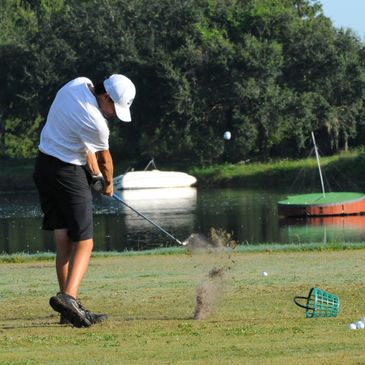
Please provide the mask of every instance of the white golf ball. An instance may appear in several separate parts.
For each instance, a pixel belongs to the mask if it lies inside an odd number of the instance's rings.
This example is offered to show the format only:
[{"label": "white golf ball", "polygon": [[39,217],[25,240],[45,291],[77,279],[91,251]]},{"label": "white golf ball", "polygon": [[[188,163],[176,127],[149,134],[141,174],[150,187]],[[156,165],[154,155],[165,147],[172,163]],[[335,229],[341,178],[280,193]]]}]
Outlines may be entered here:
[{"label": "white golf ball", "polygon": [[226,131],[224,134],[224,139],[226,140],[230,140],[231,138],[231,132],[230,131]]},{"label": "white golf ball", "polygon": [[352,330],[356,330],[357,328],[355,323],[350,323],[348,326],[349,329]]},{"label": "white golf ball", "polygon": [[264,273],[263,271],[261,275],[264,276],[268,276],[268,273],[264,271]]},{"label": "white golf ball", "polygon": [[356,328],[359,329],[364,329],[365,325],[363,321],[362,323],[361,319],[360,321],[357,321],[356,324]]}]

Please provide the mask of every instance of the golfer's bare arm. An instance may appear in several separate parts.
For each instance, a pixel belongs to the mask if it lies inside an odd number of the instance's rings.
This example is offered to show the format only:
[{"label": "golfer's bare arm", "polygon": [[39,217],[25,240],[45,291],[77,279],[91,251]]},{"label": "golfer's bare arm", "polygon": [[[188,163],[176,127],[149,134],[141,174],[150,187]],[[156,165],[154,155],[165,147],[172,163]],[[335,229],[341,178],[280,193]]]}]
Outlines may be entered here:
[{"label": "golfer's bare arm", "polygon": [[87,151],[86,160],[87,165],[88,169],[91,174],[96,176],[100,174],[101,173],[98,164],[97,159],[95,153],[91,152],[92,151]]},{"label": "golfer's bare arm", "polygon": [[104,195],[112,196],[113,194],[113,163],[111,155],[109,151],[110,150],[102,150],[104,151],[100,151],[96,152],[96,155],[97,163],[104,178],[104,182],[105,184],[103,192]]},{"label": "golfer's bare arm", "polygon": [[99,151],[95,153],[88,151],[87,156],[87,164],[90,171],[93,175],[97,175],[102,174],[104,178],[104,187],[103,194],[105,195],[112,196],[113,192],[113,162],[109,150],[102,150],[104,151]]}]

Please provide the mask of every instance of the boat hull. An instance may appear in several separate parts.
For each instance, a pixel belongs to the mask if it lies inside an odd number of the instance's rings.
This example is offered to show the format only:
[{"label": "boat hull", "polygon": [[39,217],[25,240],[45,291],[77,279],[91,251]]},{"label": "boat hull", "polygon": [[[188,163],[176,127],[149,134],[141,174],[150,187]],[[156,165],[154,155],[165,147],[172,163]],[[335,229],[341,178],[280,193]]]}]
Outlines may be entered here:
[{"label": "boat hull", "polygon": [[[286,217],[298,217],[321,216],[329,216],[348,215],[361,214],[365,213],[365,196],[360,193],[355,193],[348,195],[352,193],[329,193],[327,200],[321,197],[321,194],[310,194],[306,194],[289,197],[285,200],[278,202],[278,215]],[[332,199],[330,194],[333,194]],[[308,201],[304,202],[307,198]]]},{"label": "boat hull", "polygon": [[120,175],[114,179],[114,184],[115,188],[119,190],[130,189],[140,189],[163,188],[175,188],[188,187],[192,186],[197,182],[196,178],[188,174],[182,172],[168,171],[153,170],[151,171],[131,171],[124,175]]}]

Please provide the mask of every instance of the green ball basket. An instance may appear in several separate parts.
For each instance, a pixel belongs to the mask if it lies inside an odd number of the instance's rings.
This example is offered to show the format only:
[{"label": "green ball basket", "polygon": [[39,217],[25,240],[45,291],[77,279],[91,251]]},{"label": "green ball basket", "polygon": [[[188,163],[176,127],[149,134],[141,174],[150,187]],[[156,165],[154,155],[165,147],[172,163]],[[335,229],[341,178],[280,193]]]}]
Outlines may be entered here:
[{"label": "green ball basket", "polygon": [[[311,288],[309,292],[308,297],[302,297],[298,296],[294,297],[295,304],[307,310],[305,313],[306,318],[332,317],[336,317],[339,311],[340,305],[340,301],[338,297],[325,291],[318,288]],[[302,300],[306,300],[306,305],[302,304],[298,301],[304,301]]]}]

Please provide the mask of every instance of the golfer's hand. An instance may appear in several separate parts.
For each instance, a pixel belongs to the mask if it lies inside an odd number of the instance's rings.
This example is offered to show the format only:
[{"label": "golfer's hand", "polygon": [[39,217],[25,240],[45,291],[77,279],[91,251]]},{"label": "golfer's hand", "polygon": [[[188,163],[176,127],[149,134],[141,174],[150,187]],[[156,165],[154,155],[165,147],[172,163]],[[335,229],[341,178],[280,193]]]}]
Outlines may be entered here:
[{"label": "golfer's hand", "polygon": [[108,196],[112,196],[113,194],[113,184],[108,184],[110,185],[105,184],[104,187],[102,194]]},{"label": "golfer's hand", "polygon": [[98,175],[92,175],[92,178],[91,185],[94,190],[99,193],[102,193],[104,189],[104,185],[105,185],[103,176],[100,174]]}]

